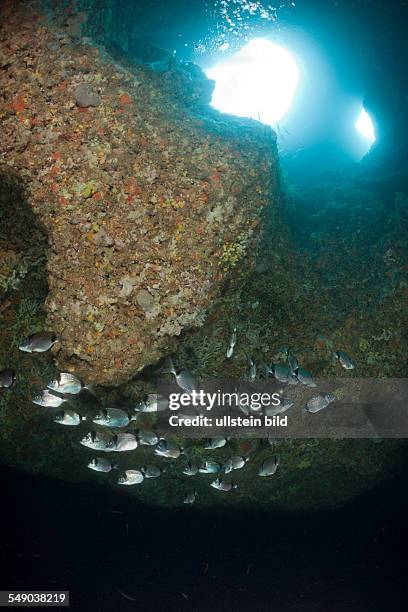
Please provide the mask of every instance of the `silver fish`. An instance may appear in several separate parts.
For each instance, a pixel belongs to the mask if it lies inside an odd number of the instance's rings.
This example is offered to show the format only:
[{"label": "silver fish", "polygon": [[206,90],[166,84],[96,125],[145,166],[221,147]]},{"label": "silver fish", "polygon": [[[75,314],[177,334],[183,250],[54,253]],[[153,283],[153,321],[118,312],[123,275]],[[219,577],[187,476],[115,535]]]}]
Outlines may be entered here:
[{"label": "silver fish", "polygon": [[156,478],[160,476],[165,470],[153,465],[146,465],[148,466],[141,466],[140,470],[143,474],[145,478],[149,479],[150,478]]},{"label": "silver fish", "polygon": [[130,433],[121,433],[114,436],[107,436],[94,431],[89,433],[79,442],[83,445],[89,448],[106,452],[121,452],[134,450],[138,446],[137,441],[134,435]]},{"label": "silver fish", "polygon": [[132,434],[128,432],[125,432],[114,435],[108,443],[108,447],[105,449],[106,451],[121,452],[129,451],[133,450],[137,448],[138,444],[136,437]]},{"label": "silver fish", "polygon": [[334,354],[335,359],[338,359],[340,363],[343,367],[344,368],[348,370],[356,368],[355,367],[355,365],[349,356],[343,351],[336,351]]},{"label": "silver fish", "polygon": [[337,398],[334,395],[329,393],[329,394],[315,396],[308,400],[306,404],[305,410],[311,413],[315,413],[325,408]]},{"label": "silver fish", "polygon": [[11,369],[3,369],[0,373],[0,388],[11,388],[13,385],[15,381],[16,377],[15,372]]},{"label": "silver fish", "polygon": [[178,410],[177,414],[178,418],[178,422],[181,426],[185,420],[189,420],[195,417],[199,414],[196,408],[192,406],[185,406],[187,407],[182,407]]},{"label": "silver fish", "polygon": [[311,373],[303,368],[299,367],[294,372],[298,380],[304,385],[310,387],[316,387],[317,385],[313,380]]},{"label": "silver fish", "polygon": [[211,460],[206,460],[203,464],[199,469],[200,474],[201,473],[207,473],[207,474],[220,472],[222,468],[220,464],[216,462]]},{"label": "silver fish", "polygon": [[214,481],[210,483],[210,486],[217,489],[221,491],[228,492],[232,490],[237,488],[237,485],[225,481],[220,478],[219,478]]},{"label": "silver fish", "polygon": [[63,403],[68,401],[68,399],[57,396],[47,389],[39,394],[33,398],[32,402],[40,406],[47,407],[52,407],[59,408]]},{"label": "silver fish", "polygon": [[177,385],[181,388],[188,393],[192,393],[192,391],[198,389],[198,382],[192,373],[188,370],[182,370],[177,372],[171,358],[171,356],[167,361],[168,371],[174,375]]},{"label": "silver fish", "polygon": [[233,456],[228,459],[224,466],[224,473],[227,474],[234,470],[240,469],[244,467],[244,465],[248,462],[249,458],[240,456],[236,455],[238,456]]},{"label": "silver fish", "polygon": [[155,449],[155,453],[160,456],[176,459],[182,454],[182,449],[176,444],[168,440],[160,439],[160,440]]},{"label": "silver fish", "polygon": [[253,359],[250,355],[246,355],[249,367],[249,380],[253,380],[256,378],[257,372],[257,368],[256,364]]},{"label": "silver fish", "polygon": [[145,445],[152,446],[157,444],[159,440],[159,438],[155,432],[154,431],[146,430],[138,430],[134,433],[136,433],[137,438],[140,445]]},{"label": "silver fish", "polygon": [[189,461],[188,461],[186,466],[183,470],[182,473],[189,476],[193,476],[197,474],[198,472],[198,466],[197,466]]},{"label": "silver fish", "polygon": [[176,381],[179,387],[188,393],[191,393],[198,388],[198,380],[194,377],[193,373],[188,370],[182,370],[177,374],[175,375]]},{"label": "silver fish", "polygon": [[126,470],[118,479],[118,485],[133,485],[142,483],[144,479],[144,476],[142,472],[138,470]]},{"label": "silver fish", "polygon": [[70,426],[75,426],[79,425],[82,421],[86,420],[86,417],[82,417],[77,413],[74,410],[68,409],[57,413],[54,418],[54,422]]},{"label": "silver fish", "polygon": [[236,405],[247,417],[250,411],[250,406],[247,400],[248,400],[248,396],[243,394],[239,392],[237,388],[235,388],[235,392],[237,397],[237,403]]},{"label": "silver fish", "polygon": [[52,332],[48,332],[45,331],[41,332],[32,334],[19,346],[19,350],[30,353],[39,353],[48,351],[54,344],[58,341],[56,335]]},{"label": "silver fish", "polygon": [[278,415],[284,412],[294,405],[294,402],[291,400],[286,398],[282,398],[279,405],[275,406],[271,405],[264,408],[264,413],[265,415],[270,417]]},{"label": "silver fish", "polygon": [[108,451],[111,449],[108,446],[110,439],[108,436],[98,433],[94,431],[91,431],[83,437],[80,441],[82,445],[95,450]]},{"label": "silver fish", "polygon": [[204,441],[204,448],[208,450],[220,448],[226,445],[227,441],[226,437],[218,436],[219,437],[210,438]]},{"label": "silver fish", "polygon": [[87,466],[88,468],[93,470],[95,471],[107,473],[117,468],[116,464],[112,463],[106,459],[100,457],[96,457],[89,462]]},{"label": "silver fish", "polygon": [[121,409],[115,408],[108,408],[103,410],[95,416],[92,420],[95,424],[102,426],[111,427],[126,427],[130,422],[130,421],[135,419],[137,417],[129,417],[127,413]]},{"label": "silver fish", "polygon": [[232,357],[236,343],[237,339],[237,328],[235,327],[234,326],[233,331],[230,340],[229,346],[227,350],[226,355],[228,359]]},{"label": "silver fish", "polygon": [[291,377],[291,369],[287,366],[283,364],[272,364],[272,372],[275,378],[280,382],[284,383],[288,383]]},{"label": "silver fish", "polygon": [[269,476],[275,474],[278,468],[279,464],[279,458],[278,456],[274,456],[269,458],[265,460],[264,461],[260,467],[258,473],[259,476]]},{"label": "silver fish", "polygon": [[287,356],[288,363],[291,370],[293,372],[299,368],[299,363],[297,359],[292,353],[288,351]]},{"label": "silver fish", "polygon": [[138,402],[135,408],[135,412],[146,412],[146,413],[163,411],[168,408],[168,399],[165,397],[158,394],[148,394],[147,396]]},{"label": "silver fish", "polygon": [[196,491],[192,491],[188,493],[187,493],[183,501],[184,504],[190,504],[194,503],[197,496],[197,492]]},{"label": "silver fish", "polygon": [[51,390],[64,394],[72,394],[74,395],[79,394],[83,387],[82,383],[74,374],[64,372],[59,374],[57,378],[49,383],[48,383],[47,387]]}]

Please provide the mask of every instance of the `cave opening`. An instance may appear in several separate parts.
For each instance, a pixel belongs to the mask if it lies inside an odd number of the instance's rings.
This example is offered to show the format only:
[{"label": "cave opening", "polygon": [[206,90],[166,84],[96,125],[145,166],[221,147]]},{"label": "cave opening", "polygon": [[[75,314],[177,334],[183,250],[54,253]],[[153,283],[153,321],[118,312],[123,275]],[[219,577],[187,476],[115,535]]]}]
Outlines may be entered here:
[{"label": "cave opening", "polygon": [[375,131],[373,123],[369,114],[363,109],[362,109],[355,124],[355,126],[358,132],[371,143],[371,144],[375,142]]},{"label": "cave opening", "polygon": [[[384,542],[401,541],[402,519],[395,524],[395,508],[406,506],[407,446],[400,433],[362,437],[359,427],[372,406],[382,408],[372,392],[361,401],[354,392],[354,382],[407,381],[408,216],[406,35],[400,18],[388,16],[386,2],[306,0],[301,4],[282,2],[280,10],[244,0],[151,2],[83,0],[59,3],[38,0],[60,19],[58,37],[28,12],[9,22],[0,39],[0,60],[15,51],[1,67],[4,137],[0,146],[8,168],[0,173],[0,261],[5,272],[0,300],[2,364],[19,368],[16,388],[0,391],[4,462],[61,479],[61,488],[81,514],[86,506],[96,518],[90,540],[103,543],[102,573],[115,568],[106,597],[146,600],[147,607],[170,592],[174,609],[202,602],[220,576],[220,593],[234,594],[226,606],[251,610],[263,583],[270,585],[260,605],[276,606],[277,587],[283,584],[282,611],[310,601],[309,609],[345,603],[338,592],[350,581],[346,604],[359,598],[368,610],[378,593],[392,597],[403,580],[384,556]],[[94,482],[101,490],[94,507],[89,506],[91,474],[81,439],[99,408],[118,408],[135,417],[131,435],[155,431],[156,419],[145,400],[158,389],[156,378],[169,375],[156,352],[143,372],[117,386],[101,386],[92,401],[71,398],[87,421],[65,434],[47,411],[32,413],[31,396],[55,377],[53,362],[17,353],[19,336],[46,325],[45,314],[66,312],[67,348],[91,369],[103,350],[117,357],[108,364],[114,374],[125,372],[123,357],[136,350],[144,358],[148,353],[146,321],[156,337],[162,329],[163,358],[174,349],[175,377],[191,373],[202,380],[223,377],[263,384],[277,364],[284,370],[283,390],[296,401],[287,410],[299,420],[310,417],[304,394],[333,391],[340,407],[350,387],[358,436],[307,437],[229,438],[219,447],[177,436],[181,459],[163,456],[164,474],[120,498],[117,472]],[[23,556],[13,541],[15,528],[5,543],[17,558],[41,568],[25,586],[54,588],[54,558],[63,559],[62,577],[68,573],[60,545],[45,566],[38,563],[30,532]],[[119,455],[114,469],[140,468],[163,458],[142,441],[136,455]],[[217,460],[216,474],[238,484],[238,490],[217,492],[198,465],[208,458]],[[197,509],[186,558],[183,535],[168,528],[175,516],[183,526]],[[80,105],[75,92],[83,81],[96,88],[98,104]],[[258,477],[263,460],[278,455],[281,467],[270,481]],[[49,483],[34,485],[53,517],[58,516]],[[83,550],[67,543],[70,569],[83,566]],[[158,570],[151,534],[158,531],[165,553]],[[13,489],[24,491],[24,481],[13,473],[6,497],[13,500]],[[41,523],[41,544],[46,552],[55,540]],[[31,214],[33,201],[46,220],[48,235]],[[304,367],[316,379],[319,388],[303,383],[299,374]],[[86,538],[87,521],[71,521],[80,540]],[[153,587],[136,593],[135,570]],[[192,320],[197,296],[210,310]],[[109,45],[122,51],[130,66],[114,61]],[[85,598],[92,578],[80,572],[72,579],[84,584]],[[228,471],[232,454],[248,466]],[[340,362],[339,352],[349,355],[354,366],[348,369]],[[235,511],[236,520],[224,538],[226,519]],[[265,542],[257,533],[260,523],[272,537]],[[61,302],[44,301],[50,286]],[[193,491],[194,509],[180,510]],[[216,81],[211,107],[211,84],[198,67]],[[94,568],[95,551],[90,546],[88,567]],[[388,419],[394,402],[387,402],[383,413]],[[8,188],[10,167],[19,171]],[[333,525],[347,525],[338,533],[333,540]],[[293,566],[300,590],[292,589]],[[186,580],[185,559],[193,559]],[[129,559],[132,548],[143,563]],[[336,403],[327,412],[336,418]],[[281,535],[276,549],[276,528]]]},{"label": "cave opening", "polygon": [[222,112],[258,120],[268,125],[275,126],[290,109],[300,77],[298,65],[292,54],[285,48],[265,39],[257,38],[249,41],[236,53],[205,70],[206,75],[215,82],[211,105]]}]

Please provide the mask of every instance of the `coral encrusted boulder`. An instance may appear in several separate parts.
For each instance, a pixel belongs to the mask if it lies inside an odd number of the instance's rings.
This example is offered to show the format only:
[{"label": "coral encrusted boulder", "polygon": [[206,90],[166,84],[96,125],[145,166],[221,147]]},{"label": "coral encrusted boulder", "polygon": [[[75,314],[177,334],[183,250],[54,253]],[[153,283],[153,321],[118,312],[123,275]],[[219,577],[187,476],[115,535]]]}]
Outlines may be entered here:
[{"label": "coral encrusted boulder", "polygon": [[161,75],[141,65],[125,67],[88,39],[71,39],[68,32],[56,29],[27,5],[16,3],[3,3],[0,60],[2,136],[0,146],[2,172],[12,171],[24,180],[26,201],[47,232],[50,247],[47,266],[49,293],[46,303],[49,328],[56,332],[60,341],[54,348],[58,366],[75,372],[86,381],[102,384],[120,384],[165,355],[183,330],[201,325],[210,306],[227,280],[255,248],[266,207],[279,216],[279,173],[274,132],[256,123],[222,115],[201,104],[194,76],[176,66]]}]

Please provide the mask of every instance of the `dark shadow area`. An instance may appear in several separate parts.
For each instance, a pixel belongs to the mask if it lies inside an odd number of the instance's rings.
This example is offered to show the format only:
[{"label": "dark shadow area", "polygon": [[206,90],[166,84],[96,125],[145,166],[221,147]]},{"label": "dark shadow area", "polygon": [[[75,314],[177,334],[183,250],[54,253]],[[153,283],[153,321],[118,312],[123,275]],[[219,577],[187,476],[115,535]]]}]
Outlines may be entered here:
[{"label": "dark shadow area", "polygon": [[247,610],[308,612],[314,610],[398,612],[405,609],[407,528],[406,517],[408,505],[406,472],[396,473],[393,483],[383,485],[344,508],[323,513],[264,513],[245,511],[222,513],[186,508],[174,512],[140,506],[121,495],[89,485],[75,485],[27,475],[2,468],[0,472],[0,482],[4,500],[1,519],[4,527],[1,543],[3,563],[1,588],[25,590],[70,590],[72,610],[157,610],[164,606],[169,611]]},{"label": "dark shadow area", "polygon": [[[20,257],[26,261],[25,265],[20,262],[20,270],[16,269],[14,275],[15,282],[8,283],[4,281],[1,287],[3,291],[7,289],[13,290],[19,287],[19,280],[23,281],[29,272],[31,266],[36,268],[35,283],[31,282],[34,278],[30,272],[31,280],[30,285],[38,298],[45,299],[48,292],[45,264],[48,246],[47,234],[45,229],[27,202],[24,182],[13,170],[5,171],[0,169],[0,251],[3,255],[2,259],[8,255],[11,259],[9,267],[13,277],[13,257],[18,268],[17,259]],[[0,298],[5,299],[5,293],[1,293]]]},{"label": "dark shadow area", "polygon": [[[387,455],[389,479],[361,497],[344,507],[324,512],[260,512],[251,497],[252,508],[232,503],[223,511],[197,507],[168,510],[141,505],[121,490],[95,486],[90,482],[75,484],[0,467],[2,535],[0,549],[3,560],[1,590],[71,590],[71,609],[90,611],[133,610],[265,612],[398,612],[406,609],[408,461],[406,444],[397,461]],[[254,270],[219,329],[241,321],[242,345],[259,361],[285,343],[308,356],[307,367],[326,376],[332,365],[325,352],[344,348],[352,354],[362,376],[406,376],[408,237],[407,110],[403,102],[406,91],[406,55],[397,56],[397,50],[406,48],[399,24],[396,49],[383,54],[392,44],[393,19],[401,23],[402,2],[394,16],[385,5],[383,24],[380,2],[364,3],[364,9],[349,0],[339,21],[338,3],[310,2],[308,15],[301,11],[298,16],[316,37],[330,21],[324,40],[338,27],[336,63],[347,74],[347,61],[339,60],[346,41],[352,39],[347,60],[360,49],[362,62],[346,86],[366,91],[366,108],[373,113],[380,139],[372,154],[359,164],[352,164],[331,139],[321,143],[316,133],[316,147],[306,147],[286,162],[287,180],[285,229],[291,236],[291,251],[279,250],[280,227],[273,233],[269,221]],[[18,340],[45,322],[43,304],[48,291],[46,271],[47,235],[27,202],[20,177],[4,173],[0,175],[0,281],[0,329],[0,365],[19,366]],[[203,2],[156,2],[98,2],[78,2],[78,10],[90,10],[82,32],[116,50],[114,57],[134,70],[138,60],[161,63],[155,46],[181,49],[187,43],[186,59],[196,59],[192,44],[209,26]],[[13,395],[0,395],[0,415],[4,433],[0,438],[0,459],[23,464],[22,459],[64,478],[65,470],[86,469],[77,445],[59,447],[51,424],[43,429],[40,413],[21,422],[14,415],[53,374],[50,355],[25,364]],[[315,461],[315,489],[334,491],[325,485],[349,474],[367,482],[369,460],[360,453],[340,465],[335,455],[322,467]],[[202,359],[201,342],[182,339],[177,365],[198,369]],[[68,3],[45,2],[53,10],[60,10],[64,26],[79,37],[82,27]],[[195,91],[200,75],[180,75],[180,92],[188,84]],[[365,40],[360,40],[368,6],[375,5]],[[177,493],[174,484],[160,483],[160,494],[170,499]],[[115,390],[120,406],[131,411],[130,394]],[[153,378],[154,368],[147,368],[138,380],[141,384]],[[292,483],[307,482],[308,473],[297,471]],[[197,99],[206,100],[207,89],[199,83]],[[298,508],[307,494],[299,485],[298,502]],[[164,79],[157,69],[157,80],[173,79],[170,69]],[[333,124],[331,136],[339,134],[339,127]],[[372,474],[381,473],[373,461]],[[306,445],[301,459],[309,457]],[[43,463],[33,461],[39,452]],[[208,362],[213,366],[210,348]]]},{"label": "dark shadow area", "polygon": [[33,444],[26,436],[27,418],[31,416],[30,431],[35,431],[38,415],[33,414],[31,398],[48,377],[53,375],[54,369],[50,354],[41,355],[38,359],[26,360],[26,354],[18,350],[19,345],[30,334],[44,328],[46,315],[44,303],[48,293],[48,284],[46,267],[48,251],[48,239],[45,229],[27,201],[26,187],[23,180],[13,170],[7,170],[3,167],[0,171],[0,369],[11,368],[16,372],[16,383],[12,389],[0,389],[0,460],[9,464],[17,461],[23,450]]}]

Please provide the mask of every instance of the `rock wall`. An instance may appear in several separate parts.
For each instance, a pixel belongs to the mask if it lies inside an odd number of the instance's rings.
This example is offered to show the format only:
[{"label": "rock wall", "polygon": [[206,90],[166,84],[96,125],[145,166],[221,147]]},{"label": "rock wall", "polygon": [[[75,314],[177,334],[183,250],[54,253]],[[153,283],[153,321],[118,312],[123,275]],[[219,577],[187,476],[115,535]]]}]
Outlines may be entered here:
[{"label": "rock wall", "polygon": [[77,372],[85,381],[102,384],[120,384],[165,355],[183,330],[202,325],[207,312],[232,273],[255,248],[264,211],[269,205],[278,219],[279,173],[274,132],[255,123],[222,116],[201,104],[204,79],[175,66],[163,76],[142,67],[123,67],[102,49],[66,30],[60,32],[26,4],[5,3],[2,7],[2,28],[0,38],[0,112],[2,117],[1,174],[13,173],[24,182],[26,202],[48,234],[50,248],[47,263],[49,291],[47,300],[48,324],[58,335],[60,341],[55,348],[58,367]]}]

